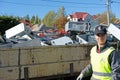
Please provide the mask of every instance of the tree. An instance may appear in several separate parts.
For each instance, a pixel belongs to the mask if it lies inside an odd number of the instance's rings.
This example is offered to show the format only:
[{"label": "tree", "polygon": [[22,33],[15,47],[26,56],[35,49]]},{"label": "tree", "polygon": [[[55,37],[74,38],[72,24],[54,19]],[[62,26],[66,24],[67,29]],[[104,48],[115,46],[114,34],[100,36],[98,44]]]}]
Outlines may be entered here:
[{"label": "tree", "polygon": [[35,16],[32,16],[31,21],[30,19],[31,24],[35,24]]},{"label": "tree", "polygon": [[40,26],[41,23],[41,19],[37,16],[36,15],[35,24],[39,24]]},{"label": "tree", "polygon": [[102,12],[104,13],[100,14],[100,18],[99,16],[100,20],[99,18],[99,23],[107,24],[107,12]]},{"label": "tree", "polygon": [[24,18],[24,20],[29,20],[30,22],[30,18],[29,15],[26,15]]},{"label": "tree", "polygon": [[56,18],[55,23],[55,25],[58,30],[63,29],[64,29],[64,27],[67,21],[67,17],[66,19],[65,15],[66,17],[65,12],[65,8],[62,6],[63,7],[59,8],[56,14],[55,20]]},{"label": "tree", "polygon": [[18,17],[8,16],[2,15],[4,16],[0,16],[0,32],[3,36],[5,33],[5,31],[13,27],[18,24],[19,24],[19,20],[22,18]]},{"label": "tree", "polygon": [[[61,22],[58,22],[64,16],[65,17],[65,8],[63,6],[61,8],[58,9],[58,11],[56,13],[54,11],[49,11],[47,14],[43,19],[42,21],[46,26],[56,26],[57,25],[58,28],[58,23],[61,23]],[[63,22],[63,21],[62,21]],[[56,23],[57,22],[57,23]]]},{"label": "tree", "polygon": [[63,29],[64,29],[64,25],[66,24],[67,20],[67,18],[63,15],[62,14],[60,18],[56,20],[55,25],[58,30]]},{"label": "tree", "polygon": [[56,17],[55,18],[57,19],[64,15],[65,17],[65,9],[62,5],[61,9],[60,7],[56,13]]},{"label": "tree", "polygon": [[45,17],[43,18],[42,22],[47,26],[53,26],[54,25],[55,15],[56,15],[54,11],[49,11]]},{"label": "tree", "polygon": [[[107,24],[107,12],[103,12],[102,14],[98,14],[95,16],[99,17],[99,23]],[[112,12],[111,10],[110,15],[110,23],[114,23],[115,24],[119,23],[119,19],[116,18],[116,17]]]}]

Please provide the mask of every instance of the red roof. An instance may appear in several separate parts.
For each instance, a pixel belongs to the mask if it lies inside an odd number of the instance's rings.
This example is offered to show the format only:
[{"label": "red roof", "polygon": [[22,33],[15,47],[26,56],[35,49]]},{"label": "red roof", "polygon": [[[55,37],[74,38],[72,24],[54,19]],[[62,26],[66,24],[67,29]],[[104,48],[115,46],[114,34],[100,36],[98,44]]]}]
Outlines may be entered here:
[{"label": "red roof", "polygon": [[94,15],[92,17],[93,20],[99,17],[99,14],[98,16]]},{"label": "red roof", "polygon": [[81,19],[85,18],[87,18],[85,17],[89,14],[85,12],[76,12],[72,15],[70,15],[72,19],[73,18],[80,18],[78,19],[83,18]]}]

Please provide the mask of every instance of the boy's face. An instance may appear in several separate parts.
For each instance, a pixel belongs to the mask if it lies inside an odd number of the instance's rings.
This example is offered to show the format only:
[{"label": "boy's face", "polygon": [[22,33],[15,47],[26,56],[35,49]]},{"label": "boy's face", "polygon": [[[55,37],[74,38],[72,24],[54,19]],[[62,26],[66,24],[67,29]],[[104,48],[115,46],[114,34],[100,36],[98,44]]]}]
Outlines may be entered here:
[{"label": "boy's face", "polygon": [[96,34],[95,37],[96,40],[99,45],[104,45],[106,41],[107,38],[107,34]]}]

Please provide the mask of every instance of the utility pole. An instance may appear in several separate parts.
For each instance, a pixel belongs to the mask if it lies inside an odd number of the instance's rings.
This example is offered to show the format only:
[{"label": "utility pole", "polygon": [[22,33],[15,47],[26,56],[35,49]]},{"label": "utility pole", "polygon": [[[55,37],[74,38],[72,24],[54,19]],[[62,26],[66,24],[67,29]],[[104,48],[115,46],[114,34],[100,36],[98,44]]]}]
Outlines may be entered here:
[{"label": "utility pole", "polygon": [[107,0],[106,4],[107,6],[107,21],[109,27],[110,21],[110,0]]}]

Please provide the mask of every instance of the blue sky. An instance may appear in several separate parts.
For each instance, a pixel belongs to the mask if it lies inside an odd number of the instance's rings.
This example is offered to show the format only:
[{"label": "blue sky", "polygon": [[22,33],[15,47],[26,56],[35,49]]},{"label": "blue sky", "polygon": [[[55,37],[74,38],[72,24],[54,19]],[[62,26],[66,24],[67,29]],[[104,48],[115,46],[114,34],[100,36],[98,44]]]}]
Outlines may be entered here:
[{"label": "blue sky", "polygon": [[[27,15],[31,16],[36,15],[37,15],[41,18],[43,18],[49,11],[54,10],[55,12],[62,6],[66,7],[65,8],[65,11],[67,15],[69,14],[73,14],[75,12],[86,12],[92,15],[99,14],[97,13],[102,13],[107,10],[106,5],[105,5],[107,0],[0,0],[0,15],[9,15],[23,17]],[[120,9],[119,11],[120,6],[118,5],[120,5],[120,1],[118,0],[112,0],[111,7],[112,12],[116,15],[116,17],[120,19]]]}]

